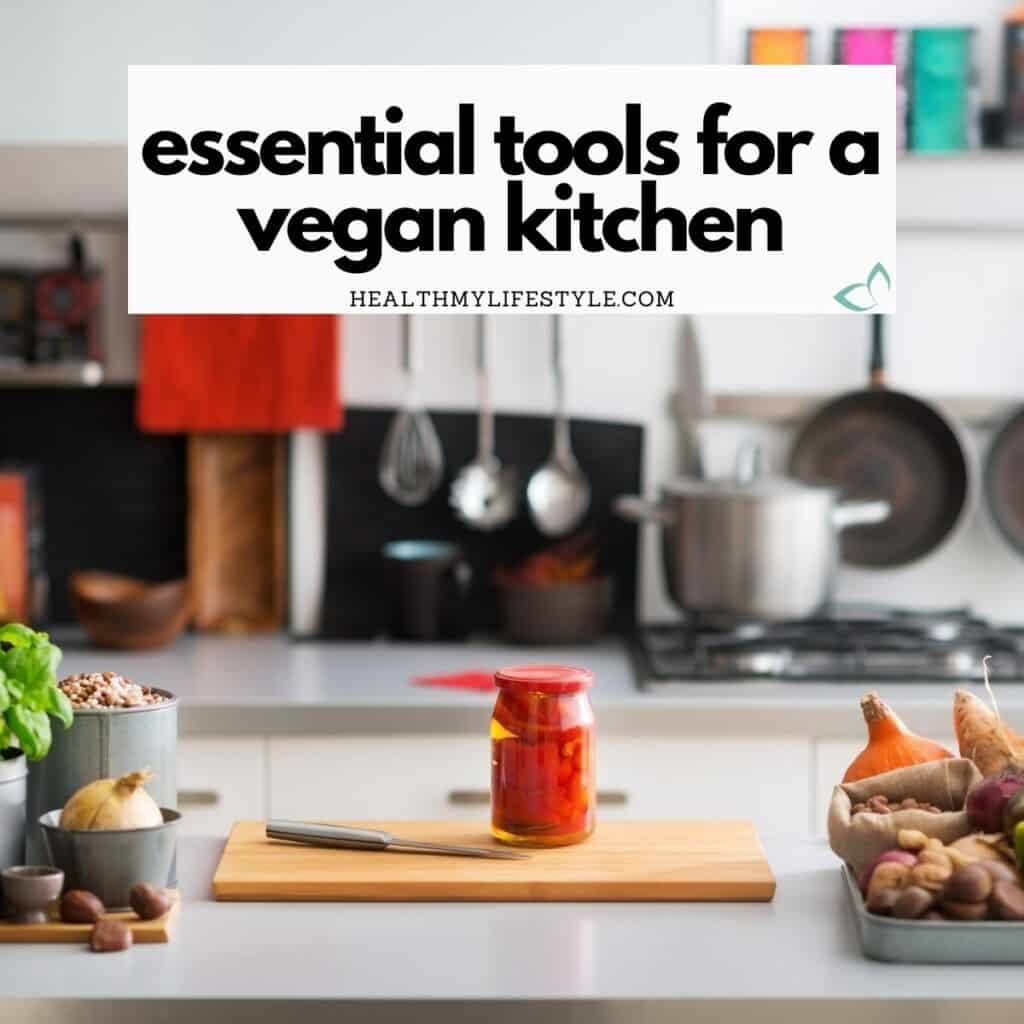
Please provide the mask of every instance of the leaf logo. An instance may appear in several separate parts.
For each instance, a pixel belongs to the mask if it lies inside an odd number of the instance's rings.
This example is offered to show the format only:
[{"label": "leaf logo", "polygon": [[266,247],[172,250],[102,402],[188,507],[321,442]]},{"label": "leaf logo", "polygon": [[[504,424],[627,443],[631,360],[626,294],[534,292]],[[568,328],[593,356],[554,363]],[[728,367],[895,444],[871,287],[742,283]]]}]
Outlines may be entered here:
[{"label": "leaf logo", "polygon": [[849,285],[835,294],[834,299],[845,308],[853,312],[862,313],[871,312],[880,306],[888,296],[891,290],[892,283],[890,275],[885,266],[879,261],[871,270],[865,283],[859,282]]}]

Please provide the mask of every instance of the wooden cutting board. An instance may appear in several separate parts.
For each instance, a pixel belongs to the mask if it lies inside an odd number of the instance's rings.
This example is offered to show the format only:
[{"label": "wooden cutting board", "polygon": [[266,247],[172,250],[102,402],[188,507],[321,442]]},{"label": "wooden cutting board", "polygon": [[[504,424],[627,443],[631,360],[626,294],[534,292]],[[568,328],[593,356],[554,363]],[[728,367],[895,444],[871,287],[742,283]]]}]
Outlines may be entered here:
[{"label": "wooden cutting board", "polygon": [[[602,822],[592,838],[579,845],[546,850],[529,850],[529,859],[507,861],[409,853],[326,849],[266,840],[264,822],[244,821],[234,825],[212,883],[217,900],[256,901],[771,901],[776,883],[752,823],[743,821]],[[447,822],[356,823],[406,838],[480,846],[497,845],[483,824]]]},{"label": "wooden cutting board", "polygon": [[[69,924],[61,922],[54,916],[53,920],[40,924],[15,924],[0,920],[0,943],[88,943],[92,928],[91,924]],[[172,907],[163,917],[153,920],[141,920],[132,911],[107,913],[104,917],[123,921],[129,926],[135,944],[150,943],[165,943],[169,941],[180,907],[180,899],[175,892]]]}]

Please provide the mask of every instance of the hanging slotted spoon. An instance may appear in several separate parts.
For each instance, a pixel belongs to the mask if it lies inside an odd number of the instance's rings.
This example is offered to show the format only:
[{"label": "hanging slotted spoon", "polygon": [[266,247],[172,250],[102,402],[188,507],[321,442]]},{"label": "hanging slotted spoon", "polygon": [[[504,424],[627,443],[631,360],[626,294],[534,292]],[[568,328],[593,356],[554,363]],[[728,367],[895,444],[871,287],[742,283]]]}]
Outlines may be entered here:
[{"label": "hanging slotted spoon", "polygon": [[538,530],[545,535],[555,537],[566,535],[578,526],[587,513],[590,503],[590,485],[572,453],[569,423],[566,413],[560,318],[556,316],[552,318],[552,349],[555,402],[553,446],[547,462],[532,474],[527,486],[527,500],[531,516]]},{"label": "hanging slotted spoon", "polygon": [[450,502],[458,518],[469,527],[483,531],[495,530],[507,524],[516,516],[518,504],[518,475],[514,467],[503,467],[494,452],[494,417],[491,403],[489,366],[492,344],[493,319],[483,316],[477,316],[477,361],[479,396],[478,447],[475,458],[461,470],[452,485]]},{"label": "hanging slotted spoon", "polygon": [[413,334],[411,317],[405,316],[402,320],[402,358],[407,388],[403,407],[397,412],[389,428],[380,456],[378,475],[380,486],[397,503],[410,507],[421,506],[435,493],[442,481],[444,473],[444,458],[441,444],[431,419],[419,400],[418,381],[420,366],[419,338]]}]

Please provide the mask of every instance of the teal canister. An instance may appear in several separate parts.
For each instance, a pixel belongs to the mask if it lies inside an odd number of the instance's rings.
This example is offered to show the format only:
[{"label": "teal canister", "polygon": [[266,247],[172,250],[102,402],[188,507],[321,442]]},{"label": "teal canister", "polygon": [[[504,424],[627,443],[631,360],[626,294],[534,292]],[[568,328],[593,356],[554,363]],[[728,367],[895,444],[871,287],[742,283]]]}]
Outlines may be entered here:
[{"label": "teal canister", "polygon": [[67,730],[54,726],[52,747],[46,758],[30,766],[28,784],[28,821],[27,838],[28,858],[31,863],[47,863],[46,850],[38,823],[40,816],[49,811],[62,808],[73,793],[83,786],[98,779],[117,777],[132,771],[149,768],[154,775],[145,788],[161,807],[177,810],[177,699],[167,691],[156,689],[166,700],[160,703],[135,707],[76,710],[72,728]]}]

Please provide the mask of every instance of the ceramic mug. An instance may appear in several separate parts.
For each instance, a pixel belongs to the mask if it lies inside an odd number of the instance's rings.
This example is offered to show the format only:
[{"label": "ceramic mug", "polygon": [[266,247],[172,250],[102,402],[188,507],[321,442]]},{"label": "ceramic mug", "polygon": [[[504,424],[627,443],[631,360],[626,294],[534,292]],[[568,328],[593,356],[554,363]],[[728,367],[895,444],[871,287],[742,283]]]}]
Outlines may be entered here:
[{"label": "ceramic mug", "polygon": [[398,638],[417,641],[430,641],[455,638],[464,632],[463,610],[472,577],[472,571],[464,559],[462,549],[455,543],[432,540],[400,540],[386,544],[382,550],[382,557],[390,577],[390,592],[392,596],[392,631]]}]

